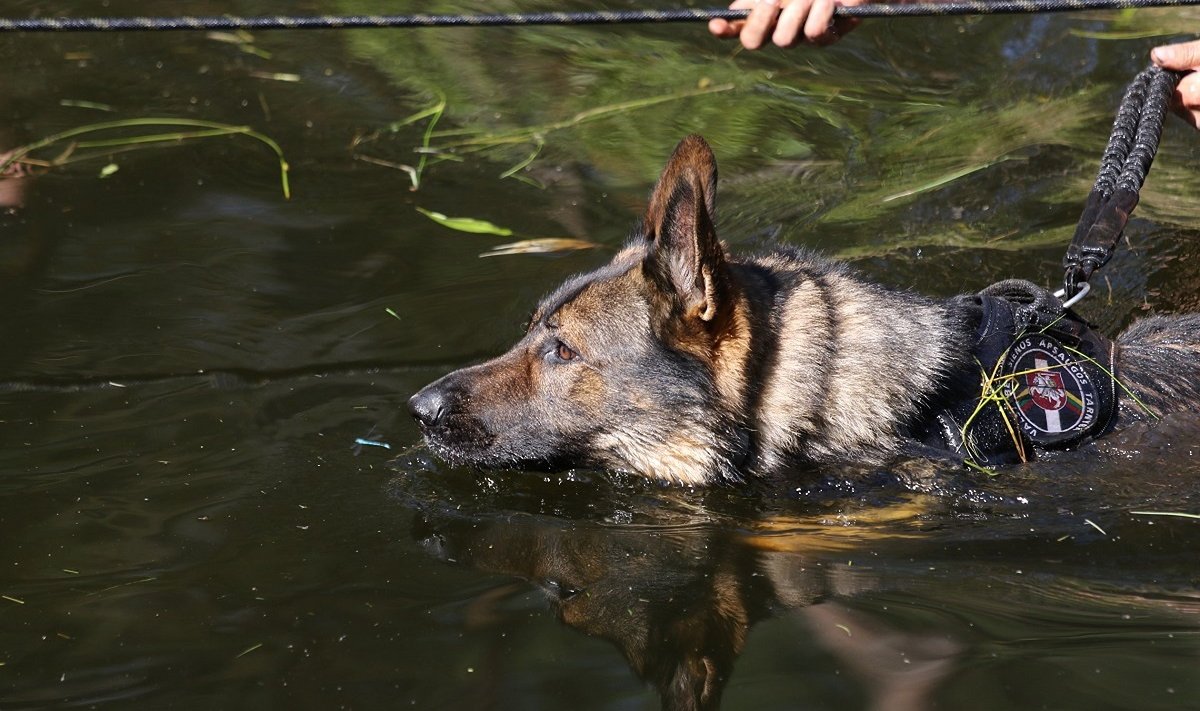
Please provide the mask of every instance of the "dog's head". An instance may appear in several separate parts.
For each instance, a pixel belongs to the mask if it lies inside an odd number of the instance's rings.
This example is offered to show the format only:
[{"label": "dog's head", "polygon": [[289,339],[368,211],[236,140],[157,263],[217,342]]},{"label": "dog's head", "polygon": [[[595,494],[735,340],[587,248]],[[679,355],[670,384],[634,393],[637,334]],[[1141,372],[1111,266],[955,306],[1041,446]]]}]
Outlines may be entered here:
[{"label": "dog's head", "polygon": [[409,407],[433,452],[452,463],[494,468],[599,467],[633,472],[668,481],[697,484],[738,478],[738,466],[747,446],[734,414],[744,393],[747,335],[745,309],[713,226],[716,166],[712,151],[702,138],[692,135],[679,143],[654,189],[645,216],[628,246],[603,268],[568,280],[538,305],[524,337],[502,357],[448,374],[411,397]]}]

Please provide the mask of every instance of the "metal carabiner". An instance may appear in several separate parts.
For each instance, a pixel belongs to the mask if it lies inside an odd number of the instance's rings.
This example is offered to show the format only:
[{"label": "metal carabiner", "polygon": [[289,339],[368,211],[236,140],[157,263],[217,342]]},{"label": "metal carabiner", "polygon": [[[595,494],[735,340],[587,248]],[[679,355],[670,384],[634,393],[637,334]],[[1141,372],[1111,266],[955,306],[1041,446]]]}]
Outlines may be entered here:
[{"label": "metal carabiner", "polygon": [[[1064,309],[1069,309],[1085,297],[1091,291],[1091,286],[1089,282],[1084,281],[1079,287],[1078,291],[1070,298],[1062,303]],[[1066,290],[1064,288],[1054,292],[1054,296],[1060,299],[1066,295]]]}]

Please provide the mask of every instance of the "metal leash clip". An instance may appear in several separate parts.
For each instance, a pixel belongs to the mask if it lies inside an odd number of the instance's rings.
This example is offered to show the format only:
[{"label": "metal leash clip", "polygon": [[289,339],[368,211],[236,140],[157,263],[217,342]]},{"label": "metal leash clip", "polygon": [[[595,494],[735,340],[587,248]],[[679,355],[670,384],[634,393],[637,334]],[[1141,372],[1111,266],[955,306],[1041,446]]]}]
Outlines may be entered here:
[{"label": "metal leash clip", "polygon": [[[1091,284],[1084,280],[1078,287],[1078,291],[1061,303],[1064,310],[1072,307],[1090,293],[1091,289]],[[1055,291],[1053,295],[1057,298],[1062,299],[1067,295],[1067,290],[1065,288]]]}]

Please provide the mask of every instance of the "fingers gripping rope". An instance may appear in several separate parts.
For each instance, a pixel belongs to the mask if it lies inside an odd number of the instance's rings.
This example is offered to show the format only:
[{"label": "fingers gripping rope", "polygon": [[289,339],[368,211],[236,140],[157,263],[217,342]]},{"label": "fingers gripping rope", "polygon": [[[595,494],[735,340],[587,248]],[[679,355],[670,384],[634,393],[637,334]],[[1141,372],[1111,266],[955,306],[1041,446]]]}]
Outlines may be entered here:
[{"label": "fingers gripping rope", "polygon": [[[450,15],[265,16],[251,17],[221,16],[195,17],[121,17],[0,19],[0,32],[32,32],[157,31],[390,28],[567,25],[691,22],[714,19],[743,20],[749,11],[724,8],[678,8],[641,10]],[[954,0],[950,2],[922,2],[911,4],[877,4],[835,8],[835,16],[859,18],[1043,13],[1086,10],[1189,6],[1200,5],[1200,0]]]},{"label": "fingers gripping rope", "polygon": [[1128,87],[1119,107],[1110,138],[1101,160],[1100,170],[1064,259],[1064,291],[1067,297],[1073,296],[1084,287],[1092,274],[1110,259],[1130,215],[1139,201],[1139,194],[1157,150],[1165,116],[1174,90],[1182,74],[1152,66],[1139,74]]}]

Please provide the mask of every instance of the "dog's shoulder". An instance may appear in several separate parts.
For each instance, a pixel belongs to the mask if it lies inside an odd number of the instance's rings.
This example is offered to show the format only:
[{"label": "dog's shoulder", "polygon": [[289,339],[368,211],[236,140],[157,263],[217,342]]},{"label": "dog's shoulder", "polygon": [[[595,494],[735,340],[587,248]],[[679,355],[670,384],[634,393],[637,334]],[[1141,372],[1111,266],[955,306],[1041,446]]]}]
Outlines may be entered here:
[{"label": "dog's shoulder", "polygon": [[817,277],[839,277],[860,278],[854,268],[846,262],[833,259],[816,251],[803,247],[788,245],[780,245],[765,249],[761,249],[739,254],[733,258],[732,263],[769,272],[780,276],[791,275],[810,278]]}]

